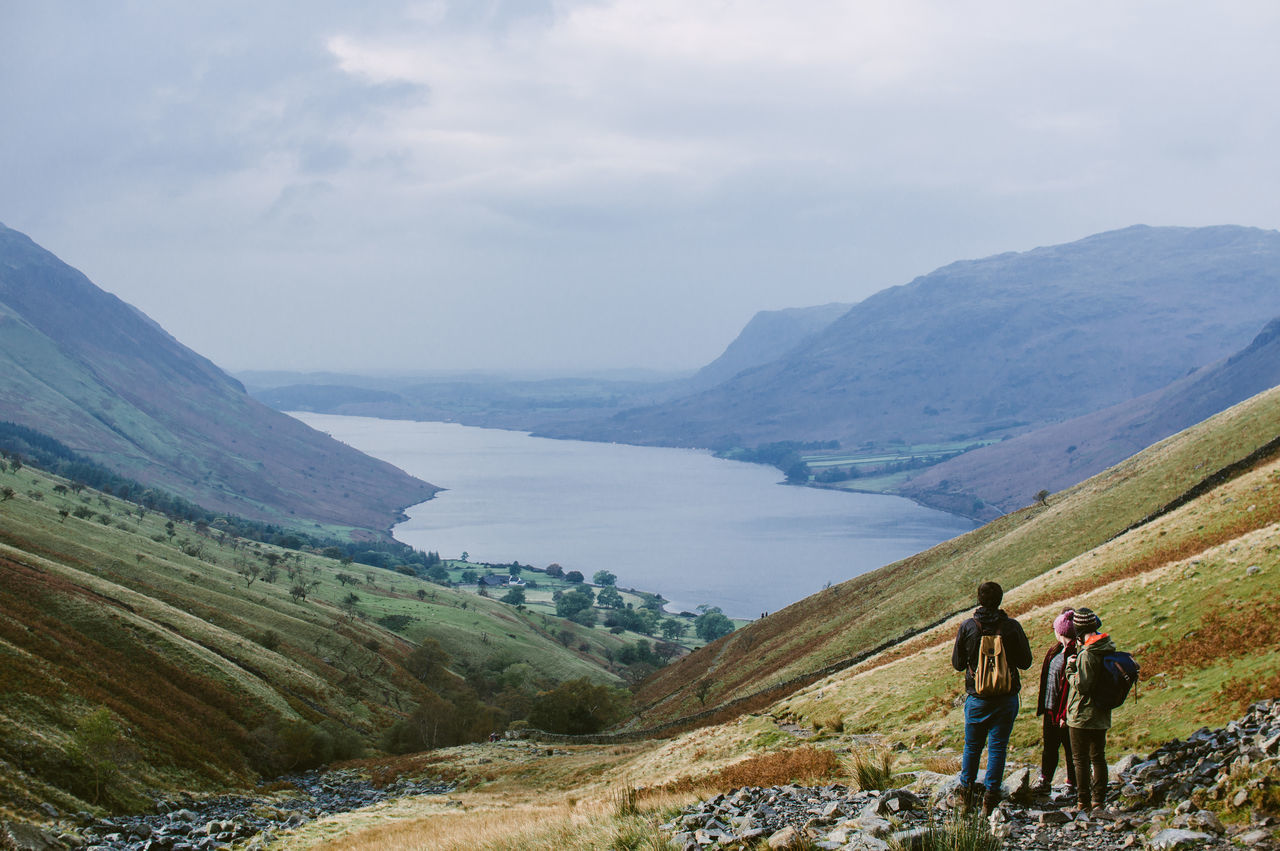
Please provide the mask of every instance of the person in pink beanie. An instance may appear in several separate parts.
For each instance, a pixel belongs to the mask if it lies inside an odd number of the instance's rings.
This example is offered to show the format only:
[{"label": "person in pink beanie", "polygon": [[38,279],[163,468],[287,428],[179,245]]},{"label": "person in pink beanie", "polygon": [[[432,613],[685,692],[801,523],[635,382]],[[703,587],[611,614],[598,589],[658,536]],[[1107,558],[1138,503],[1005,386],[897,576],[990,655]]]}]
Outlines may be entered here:
[{"label": "person in pink beanie", "polygon": [[1075,653],[1075,634],[1072,608],[1067,608],[1052,622],[1056,642],[1045,655],[1041,670],[1037,715],[1043,716],[1043,744],[1040,776],[1034,790],[1037,795],[1048,796],[1052,791],[1052,782],[1058,766],[1060,752],[1065,754],[1068,796],[1074,800],[1076,793],[1076,778],[1066,717],[1068,702],[1068,684],[1066,676],[1066,659]]}]

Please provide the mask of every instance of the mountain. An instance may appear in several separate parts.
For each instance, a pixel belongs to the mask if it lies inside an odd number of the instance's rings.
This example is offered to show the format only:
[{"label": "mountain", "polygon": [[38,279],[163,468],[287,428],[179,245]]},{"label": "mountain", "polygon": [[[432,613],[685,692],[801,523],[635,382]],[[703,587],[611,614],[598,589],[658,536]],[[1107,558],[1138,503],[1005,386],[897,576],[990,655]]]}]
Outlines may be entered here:
[{"label": "mountain", "polygon": [[689,391],[706,389],[724,382],[749,369],[774,361],[828,327],[847,312],[852,305],[843,303],[832,303],[819,306],[758,312],[754,316],[720,356],[690,378],[687,385]]},{"label": "mountain", "polygon": [[1098,410],[1151,391],[1241,348],[1257,330],[1258,317],[1280,314],[1280,233],[1242,227],[1164,228],[1137,226],[1066,244],[952,264],[861,301],[824,330],[776,360],[740,374],[718,386],[677,401],[628,410],[592,423],[545,429],[547,436],[722,448],[783,440],[839,440],[844,446],[966,440],[1012,434]]},{"label": "mountain", "polygon": [[1041,488],[1053,492],[1065,489],[1147,447],[1256,394],[1280,384],[1280,317],[1269,322],[1248,347],[1224,360],[1201,369],[1161,389],[1118,405],[967,453],[923,471],[894,491],[926,504],[947,509],[973,505],[975,497],[985,503],[995,515],[1026,506]]},{"label": "mountain", "polygon": [[88,278],[18,232],[0,225],[0,418],[50,435],[86,457],[146,485],[160,487],[212,510],[283,524],[307,521],[379,531],[391,527],[404,507],[430,498],[438,489],[378,460],[373,459],[253,400],[238,382],[170,336],[142,312],[98,288]]}]

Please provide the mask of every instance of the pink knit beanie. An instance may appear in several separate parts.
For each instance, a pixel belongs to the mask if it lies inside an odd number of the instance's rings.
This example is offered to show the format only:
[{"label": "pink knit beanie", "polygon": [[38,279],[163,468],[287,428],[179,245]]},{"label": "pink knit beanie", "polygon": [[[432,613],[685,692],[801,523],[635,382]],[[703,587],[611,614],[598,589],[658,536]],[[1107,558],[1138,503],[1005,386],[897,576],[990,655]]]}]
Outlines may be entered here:
[{"label": "pink knit beanie", "polygon": [[1073,610],[1068,609],[1063,612],[1054,620],[1053,625],[1055,633],[1060,636],[1069,638],[1074,637]]}]

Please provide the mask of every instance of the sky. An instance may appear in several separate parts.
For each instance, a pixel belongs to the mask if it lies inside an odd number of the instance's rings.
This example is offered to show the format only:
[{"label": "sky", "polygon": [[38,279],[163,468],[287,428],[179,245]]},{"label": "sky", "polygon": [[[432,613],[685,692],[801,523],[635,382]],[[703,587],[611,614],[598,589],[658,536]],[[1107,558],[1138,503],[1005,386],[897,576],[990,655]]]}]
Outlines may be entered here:
[{"label": "sky", "polygon": [[424,0],[420,2],[0,0],[0,222],[25,233],[227,370],[686,370],[714,360],[756,311],[857,300],[956,260],[1065,242],[1129,224],[1280,226],[1280,3],[1255,2],[948,0]]}]

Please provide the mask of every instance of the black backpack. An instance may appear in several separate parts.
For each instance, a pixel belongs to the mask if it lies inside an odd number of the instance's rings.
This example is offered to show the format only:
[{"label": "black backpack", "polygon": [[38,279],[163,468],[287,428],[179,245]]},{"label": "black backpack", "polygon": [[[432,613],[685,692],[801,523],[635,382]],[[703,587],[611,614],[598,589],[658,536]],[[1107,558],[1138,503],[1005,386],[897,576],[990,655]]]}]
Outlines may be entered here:
[{"label": "black backpack", "polygon": [[1105,709],[1114,709],[1122,704],[1137,681],[1140,667],[1131,654],[1121,651],[1113,651],[1102,655],[1102,674],[1091,690],[1090,695],[1096,704]]}]

